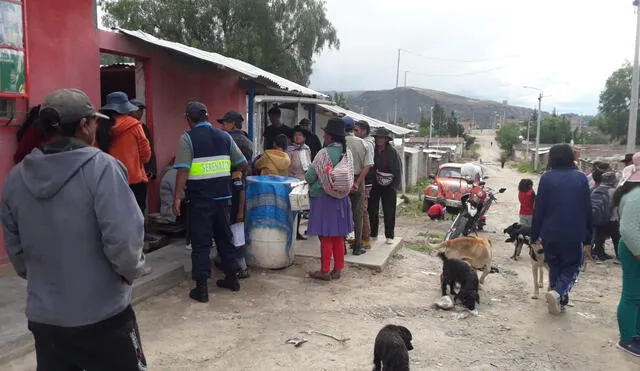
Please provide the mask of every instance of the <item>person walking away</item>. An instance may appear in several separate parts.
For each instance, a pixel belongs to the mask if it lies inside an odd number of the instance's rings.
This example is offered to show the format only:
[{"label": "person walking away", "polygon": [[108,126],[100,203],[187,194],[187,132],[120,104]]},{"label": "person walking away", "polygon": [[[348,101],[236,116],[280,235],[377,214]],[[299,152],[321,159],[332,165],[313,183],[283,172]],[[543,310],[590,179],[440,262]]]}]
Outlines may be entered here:
[{"label": "person walking away", "polygon": [[146,108],[146,106],[140,101],[133,99],[129,101],[139,109],[128,114],[141,122],[144,133],[150,144],[151,153],[151,157],[149,162],[145,163],[144,166],[147,176],[149,180],[155,180],[158,174],[157,165],[154,142],[149,128],[148,123],[142,121]]},{"label": "person walking away", "polygon": [[445,207],[446,205],[444,197],[441,196],[436,199],[436,203],[430,207],[427,211],[427,214],[432,221],[437,220],[444,220],[446,215],[446,209]]},{"label": "person walking away", "polygon": [[[289,145],[287,149],[287,154],[289,155],[291,162],[288,172],[289,177],[298,179],[304,182],[306,173],[310,167],[311,163],[311,150],[305,143],[308,132],[300,126],[295,126],[293,130],[292,144]],[[297,220],[297,240],[307,240],[300,231],[300,221],[303,213],[298,213]]]},{"label": "person walking away", "polygon": [[353,255],[361,255],[367,252],[362,243],[364,203],[364,180],[374,163],[374,154],[366,144],[364,140],[354,135],[355,121],[349,115],[341,118],[345,124],[346,138],[347,147],[351,152],[353,157],[354,175],[354,184],[349,196],[351,202],[352,212],[354,219],[354,232],[355,236],[352,247]]},{"label": "person walking away", "polygon": [[[318,154],[306,174],[305,179],[309,185],[310,209],[308,236],[318,236],[321,244],[321,270],[309,273],[310,277],[320,280],[328,281],[332,279],[339,279],[344,268],[345,236],[353,231],[353,219],[348,195],[349,189],[342,190],[344,195],[338,199],[326,193],[331,190],[330,178],[334,175],[339,175],[340,180],[348,182],[337,184],[350,189],[350,181],[353,177],[351,161],[351,154],[346,145],[346,135],[344,122],[338,118],[331,118],[324,129],[325,133],[324,138],[325,147]],[[334,269],[330,272],[332,256],[334,261]],[[342,170],[341,174],[335,174],[334,170]]]},{"label": "person walking away", "polygon": [[572,148],[567,144],[559,144],[551,147],[548,160],[550,169],[541,176],[536,197],[531,236],[533,242],[542,242],[544,249],[545,259],[549,267],[549,290],[546,295],[549,313],[560,314],[569,301],[569,293],[577,277],[583,258],[583,244],[590,244],[592,237],[592,222],[591,203],[588,182],[584,174],[575,168]]},{"label": "person walking away", "polygon": [[518,197],[520,205],[519,214],[519,223],[521,226],[531,227],[533,218],[534,210],[535,192],[533,189],[533,181],[530,179],[521,179],[518,186]]},{"label": "person walking away", "polygon": [[[246,159],[251,159],[253,156],[253,144],[242,130],[242,126],[244,119],[241,114],[235,111],[230,111],[225,114],[223,118],[216,120],[222,127],[222,129],[230,135]],[[236,171],[232,173],[232,196],[231,201],[230,220],[231,224],[244,223],[245,219],[245,209],[246,193],[245,195],[247,168],[243,171]],[[236,248],[236,258],[239,269],[237,275],[238,279],[245,279],[250,277],[250,273],[245,258],[245,245],[237,246],[234,235],[234,245]]]},{"label": "person walking away", "polygon": [[287,176],[291,164],[291,160],[286,152],[288,145],[288,137],[283,134],[279,134],[274,141],[274,148],[266,150],[263,155],[256,159],[253,166],[254,172],[259,175],[270,175]]},{"label": "person walking away", "polygon": [[28,154],[35,148],[40,148],[43,143],[47,142],[50,138],[46,135],[38,122],[38,118],[40,109],[40,104],[31,108],[25,120],[16,133],[17,147],[14,156],[14,163],[17,164]]},{"label": "person walking away", "polygon": [[397,190],[401,183],[402,170],[400,158],[397,152],[390,143],[392,140],[392,134],[387,128],[378,128],[373,134],[376,144],[373,171],[375,176],[368,207],[371,224],[371,236],[376,238],[378,234],[379,218],[379,205],[381,199],[383,209],[385,230],[386,244],[393,244],[396,214]]},{"label": "person walking away", "polygon": [[96,112],[84,92],[74,89],[61,89],[50,93],[42,103],[39,118],[45,133],[52,140],[25,157],[23,161],[11,170],[4,183],[0,212],[6,250],[16,273],[28,281],[26,312],[28,327],[34,338],[38,370],[147,370],[135,314],[131,305],[132,283],[139,275],[144,259],[143,251],[144,218],[128,186],[126,170],[117,160],[92,146],[97,126],[96,119],[103,116]]},{"label": "person walking away", "polygon": [[313,160],[317,154],[322,148],[322,144],[320,140],[316,134],[312,130],[312,123],[308,118],[303,118],[298,125],[306,131],[305,140],[305,144],[310,148],[311,154],[311,160]]},{"label": "person walking away", "polygon": [[181,196],[185,191],[188,232],[191,242],[192,278],[197,284],[189,293],[190,298],[201,303],[209,302],[207,281],[211,276],[210,250],[214,239],[222,262],[225,278],[216,282],[217,287],[238,291],[240,287],[237,276],[238,269],[236,249],[232,242],[232,233],[230,227],[230,200],[232,196],[231,171],[244,171],[247,165],[244,156],[229,134],[212,126],[208,119],[208,111],[206,106],[199,102],[188,102],[185,117],[190,128],[180,139],[174,167],[178,170],[174,200],[173,211],[176,216],[180,216]]},{"label": "person walking away", "polygon": [[622,270],[622,291],[617,311],[617,315],[620,337],[617,347],[628,352],[633,355],[640,357],[640,221],[640,172],[634,171],[614,193],[613,201],[613,207],[619,210],[621,240],[618,248],[618,252]]},{"label": "person walking away", "polygon": [[274,105],[268,112],[269,120],[272,124],[266,128],[263,135],[263,147],[264,151],[275,148],[274,147],[275,138],[279,135],[282,134],[289,138],[291,137],[291,129],[282,122],[281,117],[281,111],[278,105]]},{"label": "person walking away", "polygon": [[613,210],[613,197],[617,180],[615,173],[611,171],[602,174],[601,184],[594,189],[591,193],[592,216],[594,225],[594,242],[593,244],[595,259],[601,261],[611,260],[613,257],[606,253],[604,247],[606,239],[610,236],[613,243],[616,257],[618,257],[618,245],[620,237],[617,211]]},{"label": "person walking away", "polygon": [[[362,244],[365,249],[369,249],[372,247],[371,242],[371,227],[368,207],[371,191],[375,176],[374,172],[370,168],[364,182],[364,199],[363,203],[364,207],[363,217]],[[367,121],[359,120],[354,128],[354,134],[358,137],[364,140],[366,145],[371,153],[375,153],[375,140],[370,134],[371,129]]]},{"label": "person walking away", "polygon": [[620,180],[617,186],[621,186],[634,172],[640,170],[640,152],[633,154],[631,164],[627,165],[622,171],[620,175]]},{"label": "person walking away", "polygon": [[608,163],[600,161],[595,161],[592,166],[592,170],[587,176],[588,181],[590,189],[592,190],[600,184],[601,175],[605,172],[610,170],[610,166]]}]

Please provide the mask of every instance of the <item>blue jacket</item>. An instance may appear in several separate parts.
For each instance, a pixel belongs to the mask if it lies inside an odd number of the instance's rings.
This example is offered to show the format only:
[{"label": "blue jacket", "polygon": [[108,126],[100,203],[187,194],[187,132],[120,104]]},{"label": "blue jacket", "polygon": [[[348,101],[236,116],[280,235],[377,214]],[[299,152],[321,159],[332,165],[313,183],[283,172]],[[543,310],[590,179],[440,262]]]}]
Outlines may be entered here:
[{"label": "blue jacket", "polygon": [[581,172],[575,169],[556,169],[546,172],[541,176],[537,193],[532,228],[532,238],[535,242],[539,237],[544,243],[591,244],[592,234],[592,216],[589,186],[586,176]]}]

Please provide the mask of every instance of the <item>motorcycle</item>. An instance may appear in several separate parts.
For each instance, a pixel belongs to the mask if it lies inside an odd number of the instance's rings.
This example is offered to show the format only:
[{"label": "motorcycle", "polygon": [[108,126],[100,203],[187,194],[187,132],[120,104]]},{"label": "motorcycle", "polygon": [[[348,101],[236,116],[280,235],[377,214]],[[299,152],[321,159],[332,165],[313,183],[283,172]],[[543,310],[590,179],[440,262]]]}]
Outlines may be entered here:
[{"label": "motorcycle", "polygon": [[[478,185],[473,187],[470,192],[461,197],[462,207],[453,222],[445,236],[445,241],[462,236],[467,236],[473,232],[477,234],[477,231],[482,230],[486,223],[486,214],[493,202],[497,201],[494,191],[490,188],[485,186],[485,182],[481,181]],[[500,188],[497,193],[504,193],[507,188]]]}]

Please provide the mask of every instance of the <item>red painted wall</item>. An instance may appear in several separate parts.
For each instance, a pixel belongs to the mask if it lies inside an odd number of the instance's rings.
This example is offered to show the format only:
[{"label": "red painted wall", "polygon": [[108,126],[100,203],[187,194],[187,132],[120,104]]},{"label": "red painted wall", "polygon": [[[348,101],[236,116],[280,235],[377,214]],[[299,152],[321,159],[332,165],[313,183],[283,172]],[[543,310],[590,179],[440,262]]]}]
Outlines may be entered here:
[{"label": "red painted wall", "polygon": [[[147,96],[144,100],[148,108],[147,117],[154,136],[159,173],[160,177],[176,151],[179,137],[188,128],[184,116],[185,107],[188,101],[197,100],[207,105],[211,120],[222,117],[227,110],[246,111],[245,91],[240,88],[238,76],[218,70],[214,65],[154,46],[122,34],[98,30],[98,40],[100,48],[104,52],[127,55],[145,62]],[[149,196],[149,206],[152,211],[158,210],[158,180],[150,183]]]},{"label": "red painted wall", "polygon": [[[78,88],[86,92],[95,104],[99,104],[99,51],[97,47],[97,32],[94,24],[95,4],[94,0],[24,0],[24,9],[26,16],[25,30],[27,39],[26,50],[29,78],[28,94],[30,106],[39,104],[50,91],[60,88],[69,87]],[[13,154],[15,150],[15,135],[16,127],[1,127],[0,132],[0,184],[2,184],[8,172],[13,166]],[[0,229],[0,266],[7,263],[1,228]]]}]

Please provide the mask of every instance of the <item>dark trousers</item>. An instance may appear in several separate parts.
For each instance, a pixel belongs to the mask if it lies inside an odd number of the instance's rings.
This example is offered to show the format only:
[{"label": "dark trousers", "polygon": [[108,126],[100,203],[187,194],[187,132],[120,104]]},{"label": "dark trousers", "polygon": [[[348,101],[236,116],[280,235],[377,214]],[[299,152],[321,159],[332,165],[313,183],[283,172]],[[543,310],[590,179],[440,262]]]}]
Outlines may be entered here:
[{"label": "dark trousers", "polygon": [[576,280],[583,261],[583,249],[581,243],[574,244],[560,243],[544,243],[544,252],[545,260],[549,267],[549,288],[559,293],[565,302],[567,296]]},{"label": "dark trousers", "polygon": [[232,233],[230,227],[230,204],[229,200],[193,199],[188,201],[187,208],[189,233],[192,249],[191,257],[192,263],[192,280],[197,281],[205,281],[211,277],[211,266],[210,253],[212,246],[212,239],[215,241],[225,274],[230,275],[236,274],[238,270],[237,255],[237,250],[232,242]]},{"label": "dark trousers", "polygon": [[384,216],[385,234],[385,238],[394,238],[396,211],[397,193],[394,187],[388,186],[373,185],[368,204],[368,210],[370,218],[371,232],[371,237],[378,237],[379,217],[379,208],[380,200],[382,200],[382,204]]},{"label": "dark trousers", "polygon": [[355,237],[354,241],[353,248],[361,248],[362,246],[363,233],[364,195],[364,184],[362,184],[358,190],[358,191],[350,193],[349,198],[350,196],[351,203],[354,226],[354,233]]},{"label": "dark trousers", "polygon": [[610,236],[613,243],[616,257],[618,256],[618,244],[620,240],[619,223],[618,221],[611,221],[605,225],[599,226],[595,226],[594,247],[594,251],[597,256],[602,256],[605,252],[604,246],[606,239]]},{"label": "dark trousers", "polygon": [[34,337],[37,362],[37,371],[138,371],[147,370],[146,362],[141,343],[137,322],[132,308],[128,307],[120,314],[92,325],[77,327],[61,327],[37,323],[29,321],[28,326]]},{"label": "dark trousers", "polygon": [[143,215],[144,215],[146,210],[147,194],[148,183],[142,182],[143,183],[131,184],[130,187],[135,197],[137,203],[140,208]]}]

